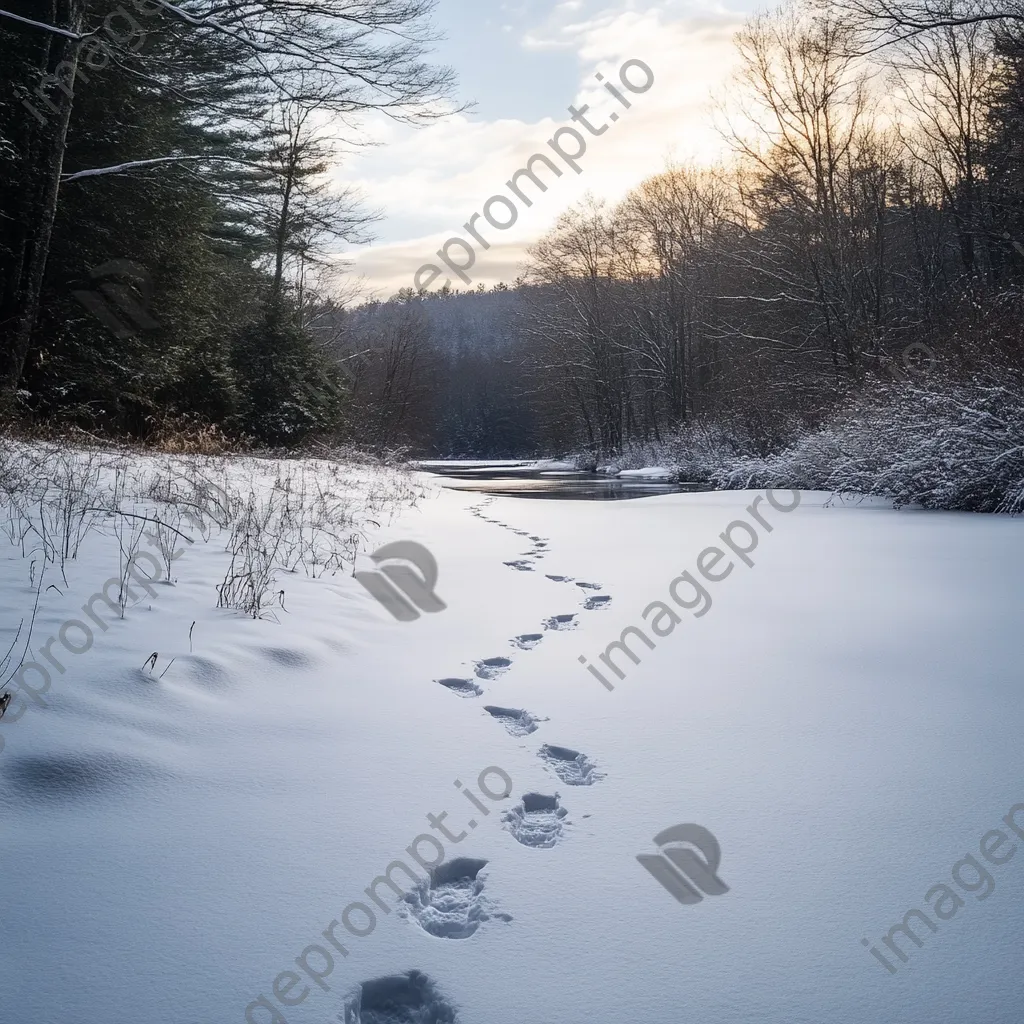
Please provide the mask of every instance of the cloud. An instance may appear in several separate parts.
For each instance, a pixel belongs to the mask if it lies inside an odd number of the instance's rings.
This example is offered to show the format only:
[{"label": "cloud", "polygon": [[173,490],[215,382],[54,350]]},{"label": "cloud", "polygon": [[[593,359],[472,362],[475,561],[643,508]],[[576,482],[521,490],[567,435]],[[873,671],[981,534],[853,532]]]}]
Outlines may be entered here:
[{"label": "cloud", "polygon": [[[558,214],[589,192],[614,202],[645,178],[663,170],[669,162],[710,163],[726,154],[726,146],[712,125],[709,99],[726,81],[735,63],[732,37],[742,20],[740,15],[718,9],[682,9],[672,4],[627,10],[609,10],[579,21],[579,3],[558,4],[544,24],[532,27],[522,38],[524,47],[539,39],[574,51],[582,69],[573,106],[589,106],[588,120],[597,127],[607,123],[609,130],[588,139],[578,176],[559,161],[564,173],[528,209],[521,204],[516,225],[499,235],[491,228],[492,248],[479,252],[473,281],[511,281],[526,245],[550,228]],[[506,182],[533,152],[552,154],[548,142],[560,126],[573,124],[567,109],[562,119],[476,121],[459,114],[419,131],[388,125],[381,146],[350,163],[345,181],[361,188],[370,205],[385,209],[388,220],[379,244],[348,253],[358,271],[384,293],[411,284],[412,276],[448,236],[467,235],[463,225],[494,194],[510,195]],[[620,83],[620,67],[629,59],[640,59],[654,72],[654,84],[644,94],[630,94]],[[626,111],[605,87],[614,84],[632,105]],[[630,79],[639,84],[643,73],[634,67]]]},{"label": "cloud", "polygon": [[[439,263],[435,254],[448,236],[444,232],[410,240],[367,248],[356,255],[349,253],[345,258],[356,263],[355,272],[363,276],[359,295],[360,299],[378,298],[385,299],[395,294],[399,289],[413,287],[414,274],[419,267],[428,262]],[[512,284],[521,272],[526,255],[526,242],[502,241],[493,243],[491,249],[479,254],[477,264],[469,271],[473,288],[482,283],[489,287],[501,282]],[[454,287],[467,291],[467,286],[452,274],[446,274]],[[442,285],[446,277],[439,277],[431,287],[431,291]]]}]

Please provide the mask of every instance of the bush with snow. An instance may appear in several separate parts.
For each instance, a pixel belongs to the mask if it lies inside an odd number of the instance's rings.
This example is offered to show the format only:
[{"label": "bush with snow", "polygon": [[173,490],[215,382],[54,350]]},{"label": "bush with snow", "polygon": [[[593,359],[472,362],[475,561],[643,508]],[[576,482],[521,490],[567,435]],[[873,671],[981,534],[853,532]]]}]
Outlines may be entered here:
[{"label": "bush with snow", "polygon": [[624,465],[674,464],[680,466],[680,478],[705,482],[718,489],[776,487],[813,489],[889,497],[897,506],[916,504],[926,508],[1018,513],[1024,510],[1024,371],[992,366],[957,379],[938,373],[922,374],[864,389],[853,401],[816,429],[797,429],[791,442],[770,453],[759,452],[749,435],[734,423],[689,424],[666,441],[630,448],[617,460]]}]

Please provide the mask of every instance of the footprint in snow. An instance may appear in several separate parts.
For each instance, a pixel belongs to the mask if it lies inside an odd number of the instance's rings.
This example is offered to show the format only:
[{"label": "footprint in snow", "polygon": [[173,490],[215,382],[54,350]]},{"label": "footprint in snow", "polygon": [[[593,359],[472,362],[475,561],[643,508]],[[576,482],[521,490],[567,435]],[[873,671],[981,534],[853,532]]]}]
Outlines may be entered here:
[{"label": "footprint in snow", "polygon": [[576,628],[578,624],[576,614],[562,614],[550,617],[544,621],[544,628],[548,630],[560,631],[571,630]]},{"label": "footprint in snow", "polygon": [[456,1008],[441,996],[434,982],[419,970],[411,970],[406,973],[373,979],[362,983],[353,994],[346,999],[338,1019],[350,1024],[457,1024]]},{"label": "footprint in snow", "polygon": [[579,786],[591,785],[603,778],[603,774],[597,771],[596,766],[583,754],[570,748],[546,744],[540,748],[539,755],[566,785]]},{"label": "footprint in snow", "polygon": [[510,641],[512,645],[522,650],[529,650],[534,648],[543,640],[543,634],[537,633],[521,634]]},{"label": "footprint in snow", "polygon": [[437,866],[430,871],[428,878],[422,881],[403,897],[409,913],[426,932],[437,937],[452,939],[465,939],[474,934],[481,924],[493,918],[510,921],[511,915],[494,912],[484,894],[485,882],[478,874],[487,864],[486,860],[470,858],[455,858]]},{"label": "footprint in snow", "polygon": [[533,571],[534,569],[533,565],[528,561],[524,559],[519,559],[519,560],[504,562],[505,565],[521,571]]},{"label": "footprint in snow", "polygon": [[504,726],[511,736],[518,737],[528,735],[537,730],[538,726],[538,720],[526,710],[500,707],[496,706],[485,706],[484,710]]},{"label": "footprint in snow", "polygon": [[606,595],[594,595],[586,598],[584,604],[584,609],[591,610],[609,607],[611,602],[611,597]]},{"label": "footprint in snow", "polygon": [[560,806],[558,794],[551,796],[535,793],[526,793],[518,805],[505,813],[502,818],[505,826],[515,839],[523,845],[535,848],[551,848],[560,840],[563,830],[563,822],[568,812]]},{"label": "footprint in snow", "polygon": [[504,657],[493,657],[475,662],[475,672],[478,677],[483,679],[492,680],[505,673],[511,665],[511,659]]},{"label": "footprint in snow", "polygon": [[553,581],[558,582],[573,582],[573,578],[567,576],[546,574],[546,578]]},{"label": "footprint in snow", "polygon": [[587,582],[577,582],[576,584],[577,586],[585,589],[596,590],[601,589],[601,585],[593,583]]},{"label": "footprint in snow", "polygon": [[462,697],[470,698],[481,695],[483,691],[479,686],[470,680],[459,678],[443,678],[435,681]]}]

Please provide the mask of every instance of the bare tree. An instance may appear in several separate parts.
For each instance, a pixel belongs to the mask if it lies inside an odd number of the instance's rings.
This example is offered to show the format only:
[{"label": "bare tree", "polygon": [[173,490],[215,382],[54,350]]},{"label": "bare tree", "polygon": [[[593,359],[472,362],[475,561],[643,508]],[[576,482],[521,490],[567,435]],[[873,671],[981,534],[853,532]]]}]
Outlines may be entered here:
[{"label": "bare tree", "polygon": [[349,429],[356,440],[379,449],[388,449],[408,441],[417,426],[422,426],[425,409],[429,401],[432,381],[430,331],[422,309],[422,299],[409,298],[385,303],[375,303],[349,318],[348,326],[335,350],[347,377],[349,396]]},{"label": "bare tree", "polygon": [[[836,370],[856,368],[861,361],[871,288],[865,267],[876,251],[874,233],[884,229],[884,219],[873,215],[887,197],[871,194],[886,179],[877,163],[885,148],[876,130],[868,89],[868,70],[853,52],[853,28],[831,15],[812,16],[791,4],[774,14],[756,16],[737,37],[740,59],[737,107],[725,111],[727,136],[745,165],[744,202],[750,214],[746,246],[736,251],[737,266],[754,289],[734,299],[761,307],[762,314],[775,310],[802,311],[802,316],[784,315],[785,334],[773,338],[767,330],[760,333],[761,340],[810,355],[821,351]],[[873,178],[874,188],[864,187]]]},{"label": "bare tree", "polygon": [[940,29],[979,25],[1018,24],[1024,22],[1024,5],[1018,0],[813,0],[817,7],[841,14],[856,32],[857,51],[861,53],[877,52],[900,42]]},{"label": "bare tree", "polygon": [[380,218],[378,213],[364,211],[358,191],[350,188],[334,189],[328,175],[335,152],[323,121],[324,105],[322,101],[287,100],[276,104],[270,116],[272,140],[267,167],[273,183],[268,211],[268,236],[273,240],[271,302],[276,305],[281,297],[287,261],[292,263],[292,275],[296,289],[301,293],[304,289],[308,268],[329,266],[326,244],[338,238],[352,244],[369,242],[368,224]]},{"label": "bare tree", "polygon": [[984,224],[984,174],[982,154],[994,69],[990,31],[986,24],[947,25],[911,36],[886,53],[901,107],[912,112],[913,121],[902,129],[902,137],[914,160],[929,172],[954,219],[963,269],[972,274],[979,269],[979,245],[984,246],[987,236]]},{"label": "bare tree", "polygon": [[[720,172],[675,167],[642,183],[628,195],[616,212],[616,236],[633,292],[626,308],[636,341],[639,374],[648,380],[672,422],[680,422],[700,410],[702,393],[707,389],[717,360],[718,341],[708,333],[719,286],[718,242],[731,223],[732,190]],[[644,415],[656,433],[659,412],[652,397],[645,400]]]},{"label": "bare tree", "polygon": [[627,353],[617,338],[615,296],[620,289],[620,257],[612,217],[603,204],[590,197],[560,216],[554,228],[528,250],[527,281],[542,288],[545,296],[526,319],[525,332],[539,342],[537,370],[548,387],[573,397],[589,443],[611,450],[621,445],[629,414]]}]

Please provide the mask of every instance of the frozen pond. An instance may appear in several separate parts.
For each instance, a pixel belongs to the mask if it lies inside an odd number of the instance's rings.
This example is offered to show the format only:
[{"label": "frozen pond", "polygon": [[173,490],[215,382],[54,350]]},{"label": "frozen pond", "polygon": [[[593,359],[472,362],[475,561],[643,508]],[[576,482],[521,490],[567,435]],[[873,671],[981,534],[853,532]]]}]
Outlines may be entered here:
[{"label": "frozen pond", "polygon": [[533,463],[497,462],[439,462],[414,463],[418,469],[441,476],[444,486],[458,490],[517,497],[582,500],[619,500],[682,492],[704,490],[704,486],[698,483],[611,477],[591,471],[537,469]]}]

